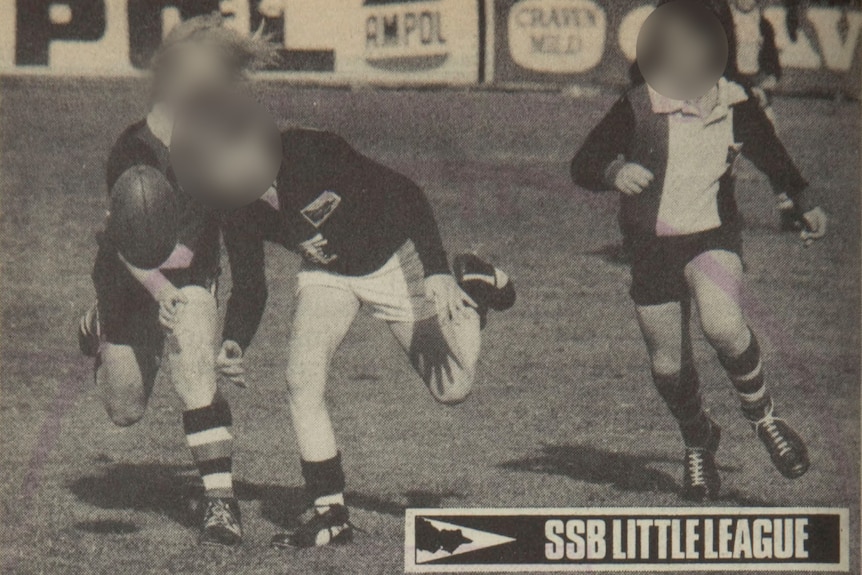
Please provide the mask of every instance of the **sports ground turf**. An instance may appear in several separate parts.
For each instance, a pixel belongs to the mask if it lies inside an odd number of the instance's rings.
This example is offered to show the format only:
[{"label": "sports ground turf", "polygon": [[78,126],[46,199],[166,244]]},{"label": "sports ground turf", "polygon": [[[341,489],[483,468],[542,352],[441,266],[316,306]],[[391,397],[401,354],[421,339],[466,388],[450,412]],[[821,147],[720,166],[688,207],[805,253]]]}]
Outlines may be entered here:
[{"label": "sports ground turf", "polygon": [[[269,537],[301,504],[298,456],[286,411],[283,371],[297,257],[269,249],[270,302],[261,328],[248,355],[249,389],[222,388],[233,405],[237,446],[235,469],[246,529],[246,544],[237,551],[200,549],[185,496],[194,491],[195,476],[181,430],[179,401],[161,376],[144,420],[129,429],[113,428],[99,405],[88,362],[79,357],[73,335],[78,314],[93,300],[89,272],[106,204],[103,175],[106,152],[122,129],[144,113],[146,92],[140,81],[67,81],[5,78],[0,83],[0,160],[2,351],[0,414],[0,557],[3,573],[364,573],[398,573],[402,565],[403,509],[412,506],[677,506],[681,451],[676,431],[650,382],[644,349],[627,295],[628,271],[614,260],[618,236],[613,195],[596,196],[575,190],[568,179],[568,161],[588,130],[613,101],[611,94],[580,98],[548,93],[343,91],[289,88],[282,84],[259,84],[262,97],[286,122],[336,130],[360,150],[408,174],[424,186],[433,203],[449,251],[476,250],[510,272],[521,291],[515,309],[492,317],[484,337],[480,380],[472,399],[456,409],[437,406],[417,379],[384,326],[361,314],[336,358],[328,395],[344,458],[354,522],[365,530],[351,547],[286,553],[268,549]],[[803,99],[777,101],[780,133],[832,216],[830,238],[807,250],[791,235],[778,235],[774,203],[764,179],[744,163],[738,193],[746,217],[747,311],[764,349],[768,377],[782,412],[805,433],[813,468],[793,483],[777,474],[737,412],[735,399],[713,355],[697,330],[696,350],[710,413],[725,427],[719,461],[724,480],[722,505],[791,505],[851,507],[851,541],[858,540],[860,340],[859,117],[857,104]],[[859,572],[859,556],[854,555],[850,572]]]}]

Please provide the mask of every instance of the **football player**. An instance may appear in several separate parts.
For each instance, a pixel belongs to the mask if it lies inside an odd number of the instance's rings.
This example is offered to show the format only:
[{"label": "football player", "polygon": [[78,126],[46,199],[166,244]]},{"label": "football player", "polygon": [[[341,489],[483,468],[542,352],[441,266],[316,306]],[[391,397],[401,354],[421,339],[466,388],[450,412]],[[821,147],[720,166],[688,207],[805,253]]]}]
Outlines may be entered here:
[{"label": "football player", "polygon": [[215,365],[217,322],[215,287],[220,255],[218,222],[211,213],[177,186],[169,163],[169,149],[175,112],[187,98],[203,89],[231,85],[240,80],[245,70],[272,60],[275,50],[262,39],[245,37],[227,27],[220,15],[194,17],[175,26],[155,54],[152,65],[152,106],[147,117],[129,126],[116,141],[107,161],[107,183],[112,205],[104,233],[98,234],[98,251],[92,275],[98,303],[80,321],[79,338],[83,354],[95,357],[95,379],[110,418],[118,426],[128,426],[142,419],[163,355],[169,365],[172,382],[184,405],[183,422],[186,438],[203,481],[205,498],[201,541],[205,544],[235,545],[241,541],[240,511],[233,492],[231,470],[232,439],[230,407],[217,391]]},{"label": "football player", "polygon": [[[589,135],[571,163],[571,176],[577,185],[595,191],[614,189],[622,195],[621,227],[633,250],[631,295],[648,352],[654,384],[678,424],[686,450],[682,496],[696,501],[717,497],[721,482],[715,461],[721,430],[704,411],[691,347],[690,326],[691,300],[696,303],[702,328],[737,393],[742,412],[779,472],[787,478],[798,478],[810,467],[804,440],[779,416],[766,386],[760,348],[740,305],[743,275],[741,220],[734,198],[733,161],[740,152],[767,175],[774,187],[787,193],[796,207],[795,216],[805,227],[801,238],[807,242],[822,238],[826,232],[827,216],[812,200],[808,186],[779,139],[755,96],[741,85],[728,79],[728,70],[704,95],[687,102],[660,95],[649,84],[636,85],[625,93]],[[701,40],[696,27],[688,38],[699,38],[686,52],[686,58],[705,58],[695,69],[706,67],[713,48]],[[703,6],[716,6],[716,0],[705,0]],[[727,23],[723,32],[731,36]]]},{"label": "football player", "polygon": [[[759,102],[769,120],[776,126],[776,115],[771,102],[771,95],[778,85],[782,72],[773,26],[763,14],[763,9],[759,0],[731,0],[731,8],[737,45],[736,60],[740,81],[748,87]],[[786,193],[779,192],[777,196],[777,206],[780,216],[780,230],[784,232],[796,232],[800,230],[798,219],[793,216],[795,212],[793,202]]]},{"label": "football player", "polygon": [[[273,538],[276,547],[308,547],[347,542],[353,534],[344,497],[345,477],[324,394],[332,359],[361,307],[386,324],[435,399],[450,406],[466,400],[474,382],[481,341],[480,330],[489,309],[504,310],[515,304],[514,284],[505,273],[472,254],[457,256],[451,269],[430,204],[421,189],[408,178],[355,151],[343,138],[325,131],[290,129],[281,133],[280,170],[271,188],[258,190],[256,201],[224,214],[223,233],[234,282],[227,304],[222,347],[217,362],[222,374],[241,384],[245,375],[243,357],[259,325],[267,298],[264,245],[267,241],[302,255],[303,263],[297,279],[287,373],[290,412],[300,451],[302,472],[310,505],[296,528]],[[206,134],[206,141],[221,141],[220,161],[201,156],[199,171],[218,171],[218,165],[234,157],[240,166],[245,152],[256,147],[227,126],[221,133]],[[231,195],[234,191],[214,180],[197,189],[202,193]],[[233,114],[212,111],[212,120],[200,124],[211,127]]]}]

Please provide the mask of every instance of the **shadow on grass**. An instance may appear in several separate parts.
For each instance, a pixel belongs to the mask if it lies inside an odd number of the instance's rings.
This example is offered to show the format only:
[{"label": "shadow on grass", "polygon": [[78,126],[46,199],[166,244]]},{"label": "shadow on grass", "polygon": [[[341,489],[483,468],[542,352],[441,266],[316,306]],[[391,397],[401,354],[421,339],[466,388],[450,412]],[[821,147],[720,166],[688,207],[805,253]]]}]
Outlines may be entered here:
[{"label": "shadow on grass", "polygon": [[[651,466],[657,464],[672,464],[682,468],[681,453],[679,458],[651,453],[635,454],[609,451],[586,445],[546,445],[541,447],[538,454],[503,463],[499,466],[510,471],[538,473],[565,476],[577,481],[610,486],[617,490],[644,493],[655,492],[677,494],[681,487],[672,476]],[[754,498],[745,497],[736,491],[722,491],[718,501],[741,506],[770,506],[768,502]],[[736,468],[719,466],[720,471],[732,471]]]},{"label": "shadow on grass", "polygon": [[[133,464],[105,464],[99,473],[78,478],[68,485],[69,490],[82,502],[101,509],[116,509],[142,511],[159,513],[184,526],[196,527],[200,520],[200,499],[202,495],[202,485],[193,465],[172,465],[155,463]],[[234,491],[241,502],[260,502],[260,514],[268,521],[281,526],[290,526],[296,517],[303,512],[308,503],[302,487],[254,483],[237,479],[234,483]],[[407,507],[439,507],[444,499],[460,495],[452,492],[436,493],[418,490],[405,492],[398,502],[373,495],[347,491],[346,500],[350,507],[402,518]],[[116,532],[115,525],[83,524],[78,528],[90,532]]]},{"label": "shadow on grass", "polygon": [[586,255],[597,256],[607,263],[622,266],[626,266],[631,263],[632,255],[622,244],[608,244],[586,253]]},{"label": "shadow on grass", "polygon": [[106,519],[100,520],[93,520],[76,523],[74,526],[76,530],[99,535],[123,535],[138,532],[141,528],[130,522]]}]

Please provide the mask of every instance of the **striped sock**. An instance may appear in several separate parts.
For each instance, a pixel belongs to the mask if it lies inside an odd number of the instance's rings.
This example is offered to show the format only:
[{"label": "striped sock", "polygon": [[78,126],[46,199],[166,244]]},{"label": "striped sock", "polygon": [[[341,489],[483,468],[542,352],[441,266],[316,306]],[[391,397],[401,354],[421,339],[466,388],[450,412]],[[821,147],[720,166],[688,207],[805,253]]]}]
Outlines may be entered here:
[{"label": "striped sock", "polygon": [[766,388],[764,377],[759,344],[753,332],[751,332],[750,344],[746,350],[736,358],[732,358],[719,354],[719,361],[727,372],[740,400],[743,413],[748,420],[757,421],[764,417],[772,404],[772,399]]},{"label": "striped sock", "polygon": [[327,507],[337,504],[344,504],[343,494],[345,487],[345,479],[341,459],[341,454],[337,453],[334,457],[326,460],[313,462],[301,460],[301,466],[307,494],[310,500],[319,511],[324,511]]},{"label": "striped sock", "polygon": [[201,476],[207,496],[225,498],[234,496],[232,480],[232,452],[233,438],[228,428],[233,424],[229,404],[224,399],[216,399],[211,405],[183,412],[183,423],[187,441]]}]

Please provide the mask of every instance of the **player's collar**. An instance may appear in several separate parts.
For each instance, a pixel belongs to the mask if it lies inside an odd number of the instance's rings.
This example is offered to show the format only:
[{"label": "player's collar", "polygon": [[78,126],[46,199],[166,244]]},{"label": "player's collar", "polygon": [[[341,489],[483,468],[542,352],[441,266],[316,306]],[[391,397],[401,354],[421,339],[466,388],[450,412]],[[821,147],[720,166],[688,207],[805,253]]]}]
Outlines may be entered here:
[{"label": "player's collar", "polygon": [[710,123],[726,117],[731,106],[746,101],[748,97],[743,87],[722,77],[718,80],[718,84],[703,96],[695,100],[677,100],[662,95],[655,91],[651,86],[647,85],[653,112],[659,114],[674,114],[679,113],[685,115],[703,118],[706,123]]},{"label": "player's collar", "polygon": [[148,127],[155,137],[167,147],[170,147],[172,124],[171,116],[163,105],[159,104],[155,104],[146,118],[146,122]]},{"label": "player's collar", "polygon": [[264,202],[275,210],[279,210],[280,206],[280,201],[278,197],[277,188],[276,189],[277,184],[273,182],[273,185],[269,187],[267,191],[261,196],[260,200]]}]

